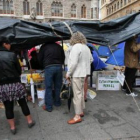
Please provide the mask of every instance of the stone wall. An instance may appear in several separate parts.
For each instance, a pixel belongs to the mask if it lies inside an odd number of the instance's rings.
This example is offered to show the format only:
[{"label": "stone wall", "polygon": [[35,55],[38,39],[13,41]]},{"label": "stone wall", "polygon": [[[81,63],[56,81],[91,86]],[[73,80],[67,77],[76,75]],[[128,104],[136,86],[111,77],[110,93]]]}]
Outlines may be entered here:
[{"label": "stone wall", "polygon": [[[91,8],[92,6],[97,7],[99,6],[98,1],[100,0],[41,0],[41,1],[43,5],[43,15],[41,16],[37,16],[36,20],[34,21],[41,22],[46,21],[63,20],[71,20],[69,19],[78,20],[93,20],[98,18],[91,19]],[[31,21],[30,15],[24,15],[23,12],[23,0],[14,0],[14,15],[12,15],[12,17],[20,19],[27,20]],[[61,2],[63,6],[63,17],[57,17],[51,16],[51,5],[53,1]],[[77,17],[75,18],[71,18],[71,6],[74,2],[75,3],[77,8]],[[84,4],[85,5],[87,10],[86,11],[86,18],[82,19],[81,18],[81,8]],[[28,0],[30,4],[30,10],[34,7],[36,7],[36,2],[39,0]],[[8,16],[6,15],[0,15],[1,16]]]}]

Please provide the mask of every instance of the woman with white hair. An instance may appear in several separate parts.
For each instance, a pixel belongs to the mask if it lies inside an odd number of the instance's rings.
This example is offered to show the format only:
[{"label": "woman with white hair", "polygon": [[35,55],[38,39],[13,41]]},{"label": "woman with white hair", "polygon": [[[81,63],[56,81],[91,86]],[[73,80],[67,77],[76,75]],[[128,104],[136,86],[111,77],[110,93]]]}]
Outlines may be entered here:
[{"label": "woman with white hair", "polygon": [[92,63],[93,59],[90,51],[88,47],[86,46],[87,42],[87,41],[84,35],[80,32],[77,32],[73,34],[71,38],[70,43],[72,46],[72,47],[68,61],[68,70],[66,75],[66,79],[70,79],[71,77],[72,82],[72,86],[74,95],[73,100],[75,112],[75,114],[74,118],[68,121],[68,124],[73,124],[78,123],[82,121],[81,117],[84,117],[84,114],[83,109],[85,108],[84,95],[84,85],[85,77],[88,75],[90,75],[90,64]]}]

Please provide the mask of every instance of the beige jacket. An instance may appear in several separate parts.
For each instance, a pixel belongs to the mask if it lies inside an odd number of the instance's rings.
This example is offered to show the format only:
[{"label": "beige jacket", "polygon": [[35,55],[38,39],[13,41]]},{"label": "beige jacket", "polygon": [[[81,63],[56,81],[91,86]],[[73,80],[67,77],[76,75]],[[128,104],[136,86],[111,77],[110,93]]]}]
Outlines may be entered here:
[{"label": "beige jacket", "polygon": [[131,68],[139,68],[140,67],[139,64],[139,56],[140,44],[138,44],[136,43],[136,39],[132,38],[133,39],[128,39],[130,40],[126,41],[124,54],[125,60],[124,58],[125,64],[125,66]]},{"label": "beige jacket", "polygon": [[78,43],[74,45],[71,50],[70,53],[68,61],[68,70],[67,74],[68,76],[77,77],[87,77],[85,76],[90,75],[90,71],[91,63],[93,62],[93,58],[89,49],[86,45]]}]

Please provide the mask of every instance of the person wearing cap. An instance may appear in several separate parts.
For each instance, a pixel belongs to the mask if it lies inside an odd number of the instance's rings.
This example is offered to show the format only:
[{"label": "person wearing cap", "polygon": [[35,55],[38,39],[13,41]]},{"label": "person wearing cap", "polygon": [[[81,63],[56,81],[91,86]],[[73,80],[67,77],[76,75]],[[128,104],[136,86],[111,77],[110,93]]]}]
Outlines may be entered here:
[{"label": "person wearing cap", "polygon": [[8,40],[4,40],[0,42],[0,101],[2,101],[5,107],[5,111],[7,120],[10,126],[10,127],[12,134],[16,134],[16,129],[14,117],[14,100],[17,100],[27,121],[28,125],[29,129],[30,128],[35,125],[35,121],[33,121],[31,115],[30,116],[30,111],[27,104],[25,97],[26,97],[26,93],[25,88],[21,83],[20,81],[21,69],[19,62],[16,56],[13,52],[10,51],[11,47],[11,45],[9,41]]}]

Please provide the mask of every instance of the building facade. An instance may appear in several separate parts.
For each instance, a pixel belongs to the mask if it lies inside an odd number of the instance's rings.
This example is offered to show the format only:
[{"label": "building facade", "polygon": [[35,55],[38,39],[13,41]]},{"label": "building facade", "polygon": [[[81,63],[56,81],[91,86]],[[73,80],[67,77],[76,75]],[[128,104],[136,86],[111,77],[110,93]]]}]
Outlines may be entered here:
[{"label": "building facade", "polygon": [[7,17],[16,18],[24,20],[40,22],[52,21],[65,20],[98,20],[99,18],[99,0],[0,0],[0,17]]},{"label": "building facade", "polygon": [[124,16],[128,14],[134,13],[139,11],[140,9],[140,0],[100,0],[100,11],[101,19],[102,21],[106,21],[117,18]]}]

